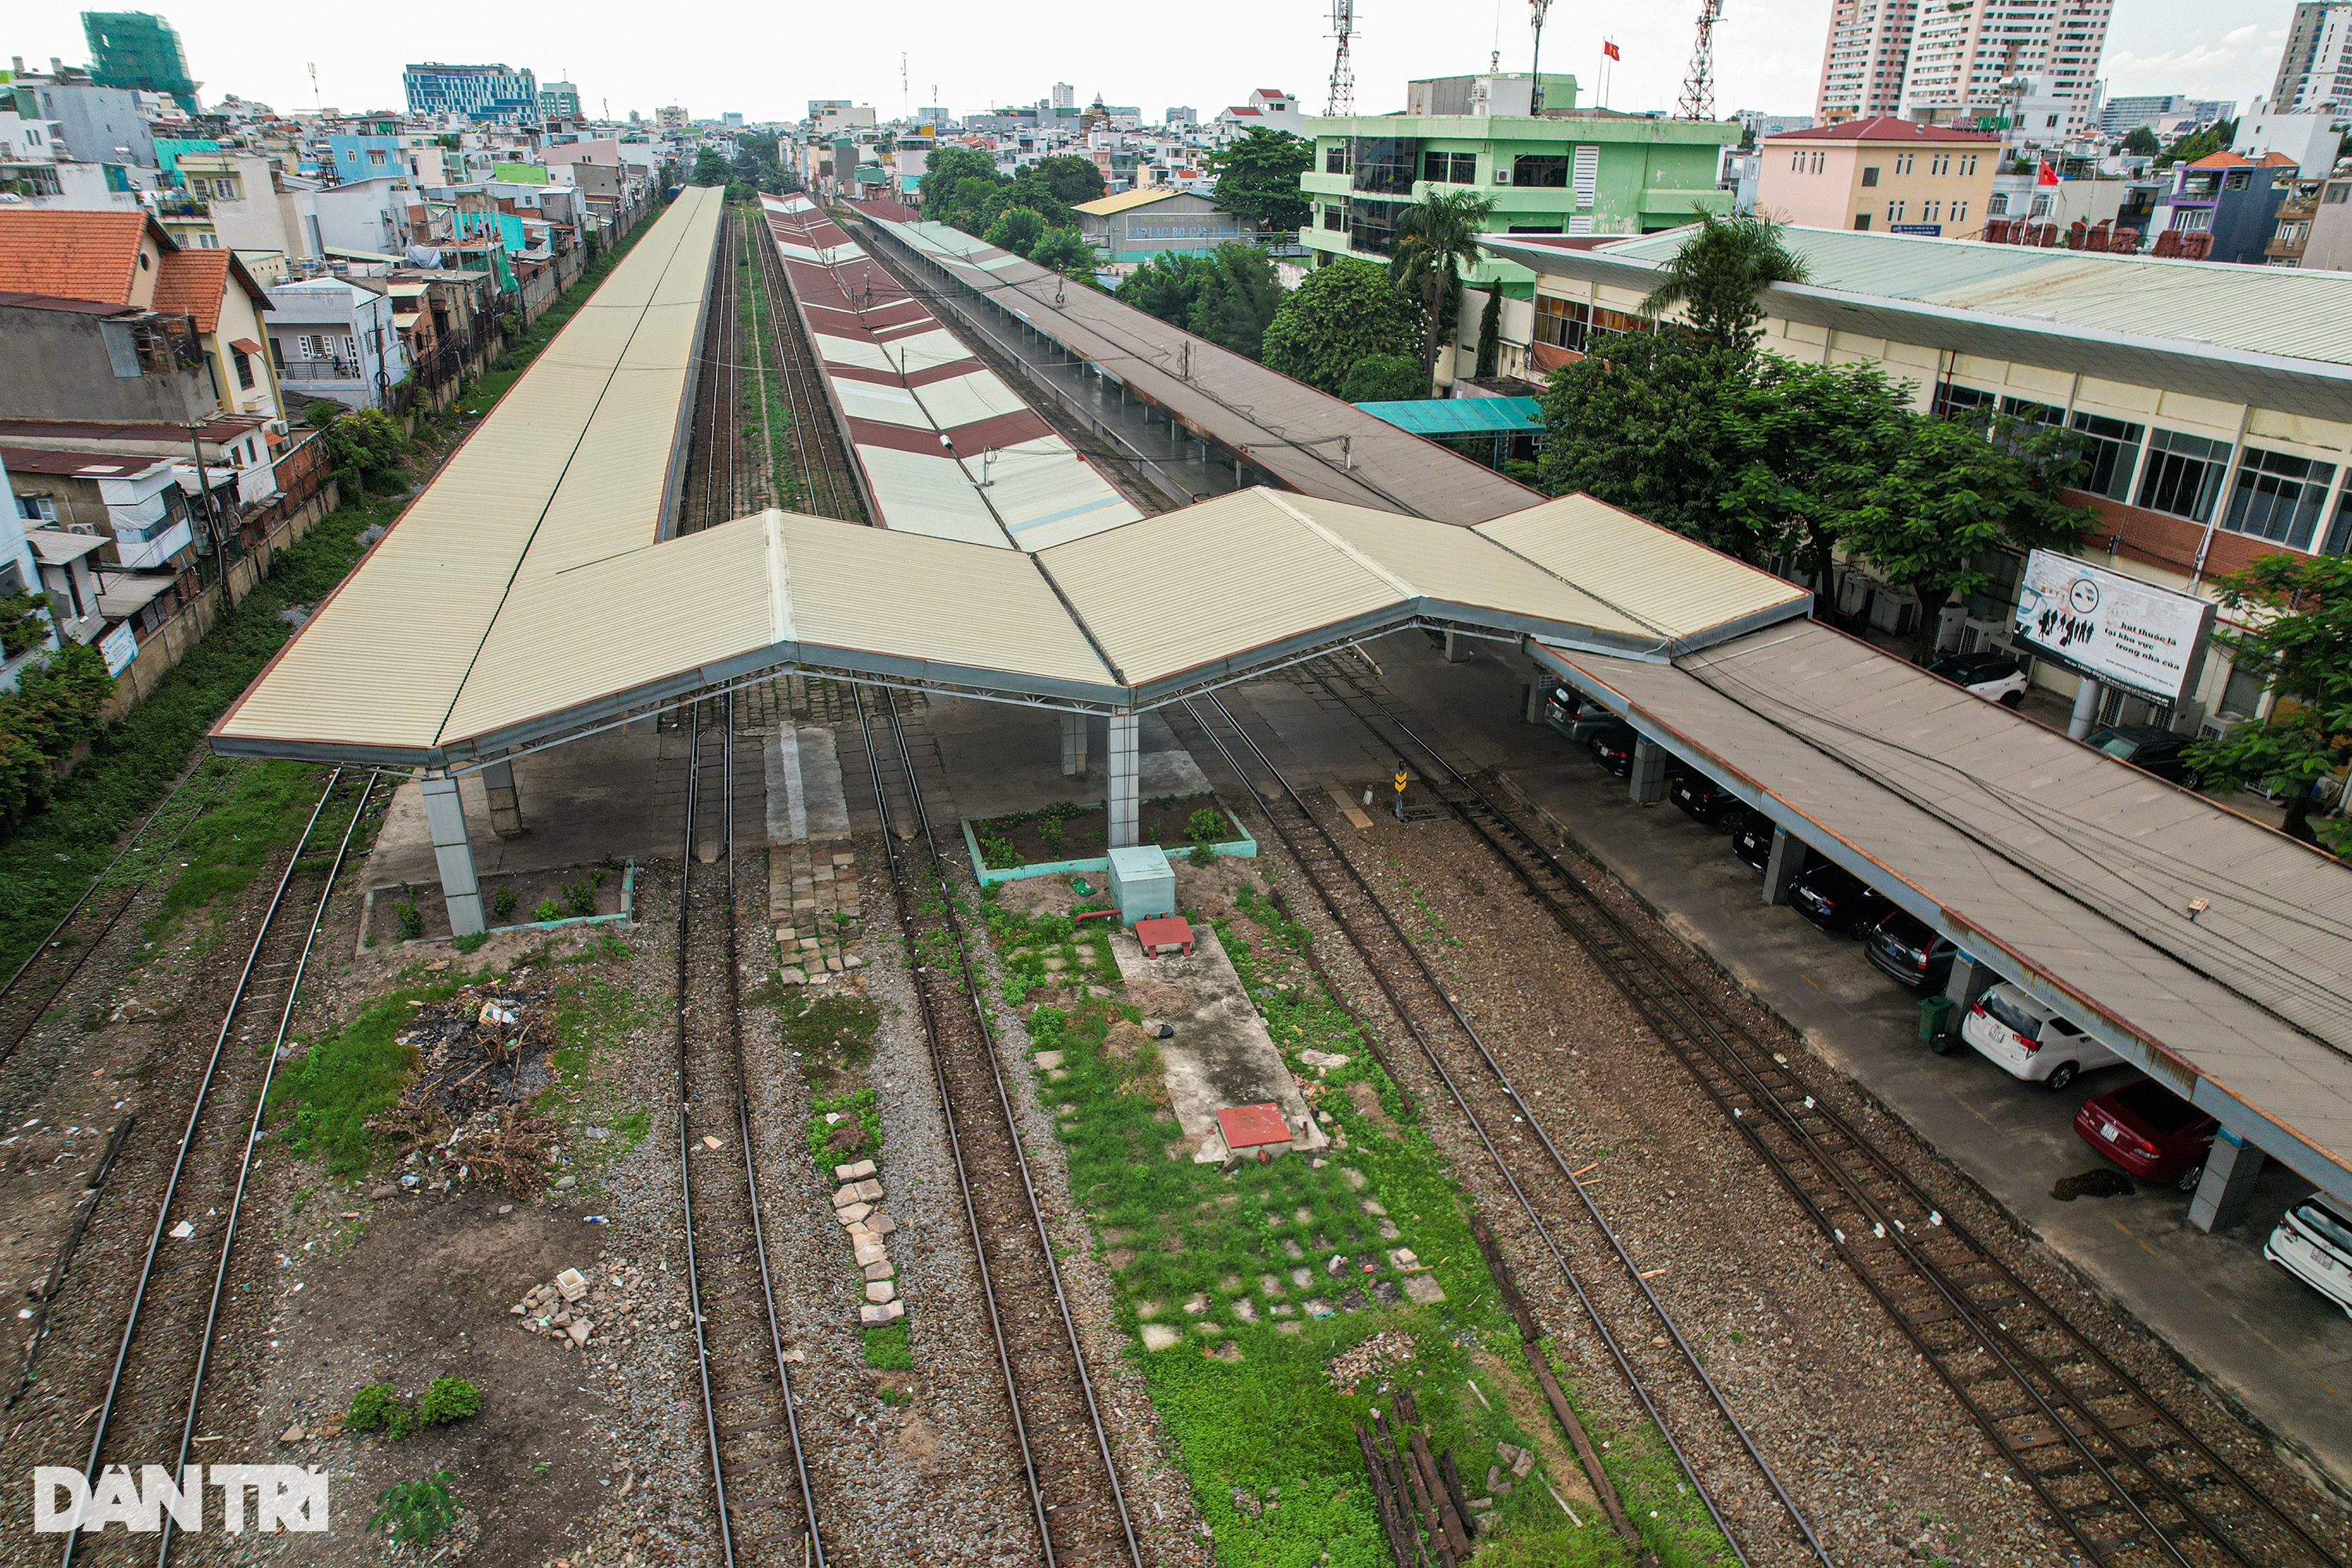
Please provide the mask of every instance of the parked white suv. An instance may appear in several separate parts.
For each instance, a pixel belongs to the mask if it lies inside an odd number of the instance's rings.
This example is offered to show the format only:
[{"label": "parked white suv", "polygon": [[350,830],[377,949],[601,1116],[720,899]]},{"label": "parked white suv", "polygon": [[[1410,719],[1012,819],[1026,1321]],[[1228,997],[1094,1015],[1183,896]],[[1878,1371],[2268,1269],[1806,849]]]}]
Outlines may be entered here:
[{"label": "parked white suv", "polygon": [[2352,1222],[2325,1196],[2315,1193],[2288,1210],[2265,1244],[2264,1255],[2352,1315]]},{"label": "parked white suv", "polygon": [[1927,666],[1929,673],[1949,679],[1984,699],[2015,709],[2020,705],[2030,684],[2023,667],[2012,657],[1994,650],[1986,650],[1948,656]]},{"label": "parked white suv", "polygon": [[2080,1073],[2120,1062],[2122,1058],[2036,999],[2011,984],[1998,984],[1973,1005],[1962,1023],[1961,1037],[1966,1043],[2021,1080],[2042,1082],[2053,1091],[2065,1089]]}]

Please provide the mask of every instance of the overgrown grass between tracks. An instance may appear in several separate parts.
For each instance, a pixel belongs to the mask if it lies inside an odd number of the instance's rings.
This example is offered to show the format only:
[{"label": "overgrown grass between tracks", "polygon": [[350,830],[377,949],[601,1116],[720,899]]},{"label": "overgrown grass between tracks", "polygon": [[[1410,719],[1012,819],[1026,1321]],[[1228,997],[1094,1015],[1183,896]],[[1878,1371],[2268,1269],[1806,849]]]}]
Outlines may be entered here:
[{"label": "overgrown grass between tracks", "polygon": [[[1402,1385],[1413,1391],[1436,1450],[1452,1449],[1467,1493],[1480,1497],[1499,1441],[1536,1447],[1555,1486],[1573,1498],[1586,1488],[1525,1368],[1515,1328],[1481,1262],[1455,1180],[1346,1012],[1306,969],[1307,931],[1244,886],[1239,918],[1212,921],[1279,1048],[1336,1136],[1321,1167],[1300,1154],[1226,1173],[1194,1163],[1170,1106],[1158,1048],[1135,1025],[1139,1010],[1082,989],[1104,976],[1083,948],[1073,953],[1066,915],[1024,916],[988,898],[986,914],[1013,994],[1055,983],[1046,1003],[1026,1010],[1034,1049],[1063,1053],[1041,1088],[1068,1152],[1073,1197],[1094,1223],[1139,1366],[1214,1535],[1218,1563],[1260,1568],[1380,1568],[1391,1562],[1353,1432]],[[1626,1553],[1592,1508],[1575,1525],[1542,1484],[1541,1473],[1496,1499],[1496,1522],[1480,1533],[1480,1562],[1616,1564]],[[1612,1446],[1611,1473],[1644,1514],[1661,1561],[1679,1566],[1729,1560],[1720,1536],[1674,1506],[1675,1477],[1651,1478],[1646,1446],[1637,1440]],[[1381,1332],[1412,1336],[1411,1356],[1393,1369],[1360,1374],[1342,1356]],[[1421,1305],[1397,1289],[1410,1279],[1387,1260],[1395,1247],[1411,1247],[1444,1290],[1444,1300]],[[1139,1348],[1146,1327],[1176,1331],[1167,1349]],[[1348,1060],[1318,1073],[1299,1054],[1309,1049]],[[1064,958],[1059,974],[1043,969],[1046,954]]]}]

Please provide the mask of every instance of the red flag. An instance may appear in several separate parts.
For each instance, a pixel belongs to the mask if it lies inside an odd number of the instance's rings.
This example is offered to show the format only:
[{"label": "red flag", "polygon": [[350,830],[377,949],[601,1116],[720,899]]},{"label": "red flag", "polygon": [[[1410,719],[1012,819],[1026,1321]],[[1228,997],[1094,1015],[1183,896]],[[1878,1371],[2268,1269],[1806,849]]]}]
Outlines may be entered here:
[{"label": "red flag", "polygon": [[1618,46],[1612,41],[1604,41],[1603,51],[1605,58],[1613,60],[1622,60],[1622,56]]},{"label": "red flag", "polygon": [[2059,176],[2053,166],[2045,162],[2040,163],[2037,182],[2037,185],[2055,185],[2061,183]]}]

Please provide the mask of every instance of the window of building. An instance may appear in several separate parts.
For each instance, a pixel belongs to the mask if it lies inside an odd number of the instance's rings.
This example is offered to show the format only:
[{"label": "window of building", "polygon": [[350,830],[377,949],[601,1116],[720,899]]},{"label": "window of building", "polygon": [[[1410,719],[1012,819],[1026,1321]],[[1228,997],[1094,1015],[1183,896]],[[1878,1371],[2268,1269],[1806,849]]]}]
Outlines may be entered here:
[{"label": "window of building", "polygon": [[1423,154],[1423,179],[1427,182],[1468,184],[1476,183],[1476,157],[1475,153],[1464,153],[1427,152]]},{"label": "window of building", "polygon": [[1853,226],[1857,231],[1870,230],[1874,215],[1866,212],[1856,214]]},{"label": "window of building", "polygon": [[2200,207],[2181,208],[2177,212],[2174,228],[2178,231],[2190,233],[2204,232],[2210,229],[2213,215],[2211,209]]},{"label": "window of building", "polygon": [[1330,174],[1345,174],[1349,172],[1347,164],[1348,144],[1345,141],[1339,141],[1327,147],[1324,153],[1324,172]]},{"label": "window of building", "polygon": [[1988,208],[1989,216],[2003,216],[2007,215],[2009,199],[2007,193],[1995,193],[1989,198]]},{"label": "window of building", "polygon": [[2087,469],[2079,481],[2080,489],[2117,501],[2128,500],[2130,482],[2146,431],[2140,425],[2077,410],[2071,418],[2070,428],[2083,440],[2088,459]]},{"label": "window of building", "polygon": [[2311,549],[2325,498],[2336,473],[2334,464],[2249,447],[2243,456],[2222,525],[2232,531],[2255,536],[2298,550]]},{"label": "window of building", "polygon": [[1395,207],[1391,204],[1374,201],[1350,200],[1346,207],[1349,249],[1370,255],[1387,256],[1393,248]]},{"label": "window of building", "polygon": [[1933,224],[1938,221],[1940,202],[1937,200],[1929,200],[1923,204],[1922,222]]},{"label": "window of building", "polygon": [[2249,718],[2257,715],[2265,683],[2257,674],[2236,668],[2233,664],[2218,703],[2218,713],[2233,718]]},{"label": "window of building", "polygon": [[2230,443],[2157,428],[2153,431],[2147,458],[2136,500],[2139,506],[2202,522],[2210,519],[2231,448]]},{"label": "window of building", "polygon": [[1514,234],[1559,234],[1564,232],[1563,226],[1559,223],[1547,224],[1510,225],[1507,232]]},{"label": "window of building", "polygon": [[250,390],[254,387],[255,380],[249,355],[243,350],[232,350],[236,380],[241,390]]},{"label": "window of building", "polygon": [[1328,231],[1344,231],[1346,226],[1343,209],[1337,205],[1325,205],[1320,209],[1322,228]]},{"label": "window of building", "polygon": [[1359,192],[1410,196],[1419,162],[1419,142],[1413,139],[1379,137],[1352,139],[1349,152],[1353,189]]},{"label": "window of building", "polygon": [[1536,342],[1580,353],[1586,341],[1591,313],[1586,303],[1538,294],[1535,301],[1534,338]]},{"label": "window of building", "polygon": [[1632,313],[1595,306],[1591,312],[1591,331],[1596,336],[1603,334],[1635,334],[1655,331],[1655,323],[1649,319]]},{"label": "window of building", "polygon": [[1959,173],[1963,177],[1971,176],[1976,172],[1979,154],[1970,153],[1962,156]]},{"label": "window of building", "polygon": [[2325,205],[2342,205],[2352,202],[2352,182],[2332,184],[2326,187],[2322,199]]},{"label": "window of building", "polygon": [[1879,184],[1880,167],[1875,165],[1863,167],[1861,177],[1861,185],[1866,188],[1875,186]]},{"label": "window of building", "polygon": [[1905,220],[1906,201],[1898,199],[1890,202],[1888,205],[1888,221],[1892,224],[1899,224]]},{"label": "window of building", "polygon": [[2250,184],[2250,171],[2241,169],[2231,171],[2225,176],[2224,189],[2231,191],[2242,191],[2247,189]]},{"label": "window of building", "polygon": [[2348,489],[2340,499],[2336,515],[2321,545],[2322,552],[2329,554],[2352,553],[2352,489]]},{"label": "window of building", "polygon": [[1998,401],[1995,394],[1946,382],[1938,384],[1932,405],[1934,414],[1947,416],[1969,413],[1981,409],[1990,412]]},{"label": "window of building", "polygon": [[1570,183],[1571,159],[1565,155],[1527,154],[1516,156],[1513,161],[1512,183],[1516,185],[1541,188],[1566,188]]},{"label": "window of building", "polygon": [[2014,396],[2003,396],[2000,401],[2000,412],[2004,416],[2045,427],[2055,427],[2063,422],[2063,411],[2060,407]]},{"label": "window of building", "polygon": [[1913,173],[1916,157],[1914,153],[1900,153],[1895,158],[1895,172],[1899,176],[1906,176]]},{"label": "window of building", "polygon": [[46,495],[20,495],[17,499],[20,516],[27,521],[53,522],[58,519],[54,499]]},{"label": "window of building", "polygon": [[1949,171],[1950,159],[1948,154],[1938,153],[1931,156],[1931,177],[1940,177],[1946,175]]},{"label": "window of building", "polygon": [[13,596],[25,591],[26,584],[20,565],[15,558],[0,559],[0,596]]},{"label": "window of building", "polygon": [[1958,201],[1950,205],[1949,220],[1956,224],[1965,221],[1969,204],[1965,201]]}]

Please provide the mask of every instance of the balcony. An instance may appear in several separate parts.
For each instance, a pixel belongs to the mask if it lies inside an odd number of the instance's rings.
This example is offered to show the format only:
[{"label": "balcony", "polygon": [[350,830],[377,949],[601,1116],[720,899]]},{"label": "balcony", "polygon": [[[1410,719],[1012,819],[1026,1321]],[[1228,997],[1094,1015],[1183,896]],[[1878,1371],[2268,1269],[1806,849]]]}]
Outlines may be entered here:
[{"label": "balcony", "polygon": [[188,549],[194,541],[190,523],[183,516],[149,538],[119,528],[114,537],[115,552],[120,564],[126,569],[168,569],[178,553]]},{"label": "balcony", "polygon": [[360,365],[356,360],[336,357],[324,359],[289,360],[278,371],[279,380],[286,383],[337,383],[356,384],[365,379]]}]

